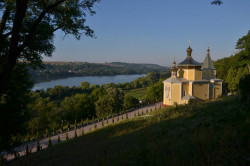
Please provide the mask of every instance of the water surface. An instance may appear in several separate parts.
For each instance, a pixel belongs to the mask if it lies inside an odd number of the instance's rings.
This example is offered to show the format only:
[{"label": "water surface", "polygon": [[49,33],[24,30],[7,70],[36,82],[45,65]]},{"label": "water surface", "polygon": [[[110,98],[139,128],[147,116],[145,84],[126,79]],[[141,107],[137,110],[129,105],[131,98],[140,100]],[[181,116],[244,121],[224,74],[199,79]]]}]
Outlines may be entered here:
[{"label": "water surface", "polygon": [[32,89],[33,91],[43,89],[52,88],[57,85],[67,86],[71,87],[76,86],[80,86],[81,82],[88,82],[91,84],[89,85],[97,84],[99,85],[111,83],[119,83],[130,82],[138,78],[147,75],[145,74],[139,74],[137,75],[125,75],[107,76],[88,76],[76,77],[72,77],[61,79],[53,80],[45,82],[43,82],[35,84],[33,88]]}]

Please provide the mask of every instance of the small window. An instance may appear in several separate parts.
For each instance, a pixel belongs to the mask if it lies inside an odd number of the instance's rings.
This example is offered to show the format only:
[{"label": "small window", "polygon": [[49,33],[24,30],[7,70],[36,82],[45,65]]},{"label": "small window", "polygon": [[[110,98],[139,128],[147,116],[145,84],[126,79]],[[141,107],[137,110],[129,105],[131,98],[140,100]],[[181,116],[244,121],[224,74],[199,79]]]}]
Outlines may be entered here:
[{"label": "small window", "polygon": [[183,96],[186,96],[186,90],[183,91]]}]

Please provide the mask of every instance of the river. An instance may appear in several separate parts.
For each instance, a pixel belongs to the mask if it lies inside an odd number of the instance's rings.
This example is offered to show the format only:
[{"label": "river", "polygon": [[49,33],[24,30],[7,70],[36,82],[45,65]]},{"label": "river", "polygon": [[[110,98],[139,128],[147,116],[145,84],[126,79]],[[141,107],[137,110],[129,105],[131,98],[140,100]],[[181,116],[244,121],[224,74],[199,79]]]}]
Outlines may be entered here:
[{"label": "river", "polygon": [[33,88],[32,89],[33,91],[43,89],[52,88],[57,85],[67,86],[71,87],[76,86],[80,86],[81,82],[88,82],[91,84],[89,85],[97,84],[99,85],[111,83],[119,83],[130,82],[140,77],[145,76],[147,75],[145,74],[140,74],[136,75],[125,75],[107,76],[88,76],[76,77],[72,77],[61,79],[53,80],[45,82],[43,82],[35,84]]}]

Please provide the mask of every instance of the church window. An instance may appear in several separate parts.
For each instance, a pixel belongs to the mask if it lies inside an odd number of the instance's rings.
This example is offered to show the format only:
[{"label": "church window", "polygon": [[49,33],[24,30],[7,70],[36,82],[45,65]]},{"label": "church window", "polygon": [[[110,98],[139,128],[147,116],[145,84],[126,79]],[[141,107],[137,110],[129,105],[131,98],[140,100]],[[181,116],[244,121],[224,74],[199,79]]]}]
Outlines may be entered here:
[{"label": "church window", "polygon": [[183,96],[186,96],[186,90],[183,91]]},{"label": "church window", "polygon": [[166,98],[169,98],[169,95],[170,87],[166,87]]}]

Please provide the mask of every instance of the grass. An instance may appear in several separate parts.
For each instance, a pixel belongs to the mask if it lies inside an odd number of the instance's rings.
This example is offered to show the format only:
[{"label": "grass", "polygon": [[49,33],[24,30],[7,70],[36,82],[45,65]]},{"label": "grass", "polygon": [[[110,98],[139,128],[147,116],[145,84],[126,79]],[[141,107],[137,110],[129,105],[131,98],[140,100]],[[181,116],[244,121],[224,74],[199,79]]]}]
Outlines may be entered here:
[{"label": "grass", "polygon": [[125,90],[125,95],[129,95],[139,99],[140,100],[142,100],[146,98],[146,96],[147,88],[141,88],[137,89],[134,89],[126,91]]},{"label": "grass", "polygon": [[117,124],[112,125],[69,141],[65,143],[61,143],[50,148],[12,162],[9,165],[137,165],[175,165],[182,166],[195,165],[199,166],[208,165],[250,165],[250,112],[249,105],[238,103],[234,97],[227,97],[229,98],[220,99],[216,101],[186,106],[179,106],[175,109],[171,107],[159,109],[150,114],[146,117],[138,117],[133,119],[122,121]]}]

